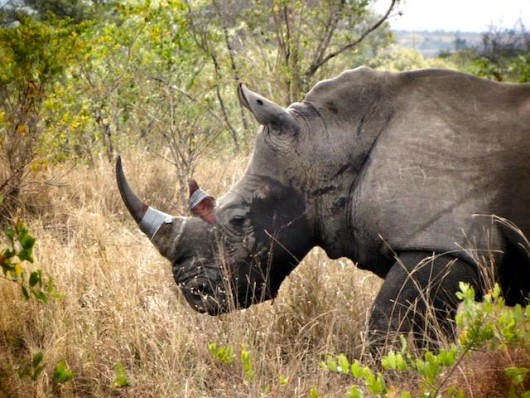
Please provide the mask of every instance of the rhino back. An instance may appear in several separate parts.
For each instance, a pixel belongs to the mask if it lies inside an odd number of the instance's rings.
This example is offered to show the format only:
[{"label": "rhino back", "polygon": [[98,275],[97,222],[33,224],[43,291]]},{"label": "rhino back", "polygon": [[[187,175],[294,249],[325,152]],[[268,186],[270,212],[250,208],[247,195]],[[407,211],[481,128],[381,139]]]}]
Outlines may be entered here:
[{"label": "rhino back", "polygon": [[470,254],[466,250],[505,249],[503,234],[498,225],[492,225],[491,214],[510,219],[526,234],[530,236],[530,86],[502,84],[487,81],[455,72],[430,70],[397,74],[386,80],[393,88],[393,117],[387,127],[378,137],[352,190],[352,224],[359,235],[356,240],[360,265],[372,263],[374,255],[388,253],[388,247],[398,252],[404,250],[423,250],[443,252],[465,249],[459,252],[464,258]]}]

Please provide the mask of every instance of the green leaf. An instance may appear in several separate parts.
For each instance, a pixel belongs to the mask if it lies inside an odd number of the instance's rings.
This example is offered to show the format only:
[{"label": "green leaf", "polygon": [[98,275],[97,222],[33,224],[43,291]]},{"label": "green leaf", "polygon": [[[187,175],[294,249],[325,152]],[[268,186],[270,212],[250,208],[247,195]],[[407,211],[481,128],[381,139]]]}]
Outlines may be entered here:
[{"label": "green leaf", "polygon": [[39,352],[34,355],[30,366],[25,366],[21,368],[18,372],[20,377],[28,376],[34,381],[36,381],[44,369],[45,366],[42,363],[44,356],[43,352]]},{"label": "green leaf", "polygon": [[35,381],[36,381],[44,369],[44,365],[42,365],[35,368],[32,375],[31,374],[31,379]]},{"label": "green leaf", "polygon": [[381,359],[381,363],[384,368],[388,370],[398,370],[403,371],[407,369],[407,365],[401,353],[395,353],[394,351],[390,351],[388,354]]},{"label": "green leaf", "polygon": [[21,287],[21,291],[25,299],[29,299],[30,297],[30,295],[28,289],[24,286],[22,285]]},{"label": "green leaf", "polygon": [[8,264],[5,260],[8,260],[16,256],[16,254],[17,254],[15,250],[5,249],[3,253],[3,259],[4,257],[3,264],[9,265]]},{"label": "green leaf", "polygon": [[351,368],[351,372],[353,377],[356,378],[360,378],[363,374],[363,369],[359,363],[359,362],[360,361],[356,360],[352,363]]},{"label": "green leaf", "polygon": [[349,373],[350,369],[350,365],[349,361],[345,355],[344,354],[340,354],[337,359],[338,361],[338,366],[337,370],[343,373]]},{"label": "green leaf", "polygon": [[41,284],[41,277],[42,275],[40,271],[33,271],[35,272],[31,272],[29,280],[30,287],[33,287],[38,284]]},{"label": "green leaf", "polygon": [[451,366],[455,363],[457,350],[456,346],[452,345],[450,349],[446,350],[442,350],[439,354],[439,358],[440,362],[442,365],[447,367]]},{"label": "green leaf", "polygon": [[37,367],[40,365],[44,357],[44,356],[43,352],[38,352],[38,353],[34,355],[32,362],[32,367],[36,368]]},{"label": "green leaf", "polygon": [[30,250],[32,250],[36,241],[35,238],[25,231],[20,235],[19,241],[23,249]]},{"label": "green leaf", "polygon": [[232,346],[219,346],[215,343],[208,343],[208,349],[213,357],[215,359],[224,363],[228,365],[232,364],[234,362],[235,358],[234,350]]},{"label": "green leaf", "polygon": [[513,385],[518,385],[523,383],[525,379],[527,374],[530,370],[529,368],[519,367],[510,367],[505,369],[505,373],[512,381]]},{"label": "green leaf", "polygon": [[310,398],[318,398],[320,397],[316,388],[316,387],[312,386],[314,387],[311,387],[310,392]]},{"label": "green leaf", "polygon": [[374,394],[384,394],[387,392],[386,383],[383,376],[379,373],[376,378],[374,378],[369,384],[367,381],[367,386],[370,392]]},{"label": "green leaf", "polygon": [[330,356],[329,355],[325,363],[325,368],[330,371],[335,372],[337,371],[337,362]]},{"label": "green leaf", "polygon": [[32,290],[32,292],[35,298],[43,303],[47,303],[48,302],[48,298],[45,293],[39,290],[40,291],[36,291]]},{"label": "green leaf", "polygon": [[5,236],[7,237],[11,244],[12,245],[14,244],[14,240],[15,232],[12,228],[6,228],[4,231]]},{"label": "green leaf", "polygon": [[130,381],[128,379],[125,369],[124,365],[120,362],[119,362],[114,365],[114,372],[115,376],[112,385],[113,388],[123,388],[130,387],[131,385]]},{"label": "green leaf", "polygon": [[253,368],[251,352],[250,351],[243,348],[241,351],[240,356],[243,368],[244,377],[247,382],[251,382],[254,379],[255,375]]},{"label": "green leaf", "polygon": [[402,334],[399,335],[401,346],[401,354],[403,354],[408,351],[407,350],[408,346],[407,341],[404,335]]},{"label": "green leaf", "polygon": [[363,394],[361,390],[355,386],[351,386],[347,393],[345,394],[345,398],[362,398],[363,396]]},{"label": "green leaf", "polygon": [[21,261],[27,261],[31,263],[35,262],[34,261],[32,251],[32,249],[22,249],[18,252],[18,256]]},{"label": "green leaf", "polygon": [[56,366],[54,369],[53,376],[54,381],[59,384],[63,384],[68,382],[72,380],[74,378],[74,374],[73,373],[68,366],[65,360],[63,358]]}]

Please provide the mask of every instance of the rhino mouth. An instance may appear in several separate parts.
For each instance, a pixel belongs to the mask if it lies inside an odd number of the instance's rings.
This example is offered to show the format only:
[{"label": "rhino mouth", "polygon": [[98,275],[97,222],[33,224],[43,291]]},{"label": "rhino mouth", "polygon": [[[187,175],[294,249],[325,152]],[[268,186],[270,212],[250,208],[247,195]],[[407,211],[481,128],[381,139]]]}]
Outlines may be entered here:
[{"label": "rhino mouth", "polygon": [[210,285],[210,281],[206,279],[195,279],[187,283],[180,284],[181,291],[189,305],[196,311],[200,313],[206,313],[213,316],[219,315],[231,311],[225,290],[219,286],[215,287]]},{"label": "rhino mouth", "polygon": [[180,289],[189,305],[196,311],[200,313],[207,313],[211,315],[218,315],[228,311],[230,306],[226,289],[222,282],[222,277],[217,267],[206,267],[204,259],[193,257],[179,258],[173,265],[173,274],[175,281]]},{"label": "rhino mouth", "polygon": [[[270,288],[264,279],[249,280],[248,274],[240,275],[233,275],[228,270],[224,270],[216,263],[209,266],[203,264],[196,266],[197,260],[192,258],[181,262],[178,266],[174,266],[174,277],[187,302],[195,311],[215,316],[241,309],[247,308],[251,305],[274,298],[276,294],[271,292]],[[240,264],[234,269],[244,269],[249,267]]]},{"label": "rhino mouth", "polygon": [[273,298],[268,295],[266,297],[254,288],[246,287],[235,289],[225,288],[223,283],[215,284],[208,279],[204,278],[197,278],[184,283],[180,283],[179,286],[188,304],[196,311],[200,313],[206,313],[210,315],[215,316],[231,312],[235,310],[247,308],[251,305],[257,303]]}]

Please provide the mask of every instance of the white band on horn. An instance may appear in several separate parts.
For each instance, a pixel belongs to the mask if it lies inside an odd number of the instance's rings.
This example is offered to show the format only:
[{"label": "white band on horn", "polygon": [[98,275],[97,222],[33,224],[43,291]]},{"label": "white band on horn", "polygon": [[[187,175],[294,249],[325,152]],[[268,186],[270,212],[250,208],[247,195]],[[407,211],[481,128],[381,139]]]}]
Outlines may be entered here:
[{"label": "white band on horn", "polygon": [[152,239],[159,229],[162,224],[165,223],[167,224],[172,222],[173,218],[171,215],[165,213],[150,207],[149,206],[141,221],[139,225],[141,230],[151,239]]}]

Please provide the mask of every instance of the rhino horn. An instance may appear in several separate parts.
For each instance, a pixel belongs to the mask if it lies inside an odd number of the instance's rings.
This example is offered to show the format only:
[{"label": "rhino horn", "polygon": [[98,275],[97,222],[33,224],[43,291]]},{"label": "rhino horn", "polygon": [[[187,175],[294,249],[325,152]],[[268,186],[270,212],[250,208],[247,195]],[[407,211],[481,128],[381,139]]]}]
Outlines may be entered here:
[{"label": "rhino horn", "polygon": [[273,128],[284,129],[286,128],[298,132],[298,124],[290,113],[282,107],[258,94],[248,89],[244,83],[240,83],[238,89],[238,94],[241,104],[251,111],[259,123],[266,126],[272,126]]},{"label": "rhino horn", "polygon": [[151,240],[163,223],[171,223],[174,218],[170,215],[153,208],[144,203],[134,192],[131,188],[126,179],[123,169],[121,157],[118,155],[116,165],[116,177],[119,190],[123,201],[132,217],[136,221],[140,228]]},{"label": "rhino horn", "polygon": [[192,214],[199,217],[208,223],[213,225],[216,221],[215,214],[214,215],[215,199],[211,196],[210,196],[200,188],[198,184],[194,179],[190,179],[189,184],[189,191],[190,195],[189,202],[189,208]]}]

